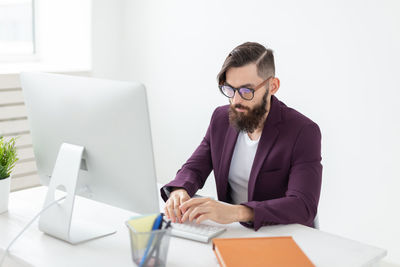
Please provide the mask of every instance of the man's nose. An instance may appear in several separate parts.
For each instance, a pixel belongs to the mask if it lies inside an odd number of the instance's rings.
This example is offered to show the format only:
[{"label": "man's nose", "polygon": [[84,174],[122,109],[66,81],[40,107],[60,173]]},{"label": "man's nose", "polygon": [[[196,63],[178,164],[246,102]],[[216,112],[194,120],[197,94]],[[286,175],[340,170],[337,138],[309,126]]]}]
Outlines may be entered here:
[{"label": "man's nose", "polygon": [[234,95],[232,99],[232,104],[237,105],[235,104],[240,104],[242,100],[242,99],[238,91],[235,91]]}]

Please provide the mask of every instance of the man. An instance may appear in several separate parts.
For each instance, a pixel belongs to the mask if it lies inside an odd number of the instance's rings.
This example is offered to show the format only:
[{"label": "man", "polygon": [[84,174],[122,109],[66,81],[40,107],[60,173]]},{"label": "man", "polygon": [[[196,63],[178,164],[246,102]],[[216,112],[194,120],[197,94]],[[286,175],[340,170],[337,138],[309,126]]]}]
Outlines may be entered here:
[{"label": "man", "polygon": [[[275,76],[274,58],[272,51],[257,43],[247,42],[237,47],[228,55],[218,76],[220,91],[230,100],[230,105],[218,107],[214,112],[205,137],[193,154],[177,173],[176,178],[161,189],[161,195],[166,202],[165,215],[174,222],[196,221],[198,223],[208,219],[225,224],[235,222],[239,222],[248,227],[252,227],[256,230],[265,225],[298,223],[312,227],[316,215],[320,193],[322,173],[321,156],[321,134],[317,124],[293,109],[288,107],[274,96],[279,89],[280,81]],[[208,198],[190,198],[203,186],[212,169],[214,171],[219,201]]]}]

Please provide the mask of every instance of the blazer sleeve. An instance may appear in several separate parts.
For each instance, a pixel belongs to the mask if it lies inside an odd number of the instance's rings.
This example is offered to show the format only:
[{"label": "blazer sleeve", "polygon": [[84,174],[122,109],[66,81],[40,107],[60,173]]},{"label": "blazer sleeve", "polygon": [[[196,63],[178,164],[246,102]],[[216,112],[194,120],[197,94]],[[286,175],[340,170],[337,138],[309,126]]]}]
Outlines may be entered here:
[{"label": "blazer sleeve", "polygon": [[205,136],[200,144],[191,156],[177,173],[176,178],[169,183],[163,186],[160,190],[161,196],[165,202],[168,198],[172,187],[177,187],[184,188],[188,193],[190,197],[193,197],[197,190],[203,187],[206,180],[210,173],[213,168],[211,155],[210,138],[211,129],[215,111],[214,112],[210,124],[208,128]]},{"label": "blazer sleeve", "polygon": [[256,230],[265,225],[282,224],[298,223],[312,227],[317,211],[321,187],[322,174],[321,155],[321,133],[317,124],[312,123],[306,125],[300,130],[293,148],[290,171],[289,174],[288,187],[284,197],[280,198],[263,201],[252,201],[241,204],[253,209],[254,213],[254,221],[249,223],[242,222],[243,226],[252,227]]}]

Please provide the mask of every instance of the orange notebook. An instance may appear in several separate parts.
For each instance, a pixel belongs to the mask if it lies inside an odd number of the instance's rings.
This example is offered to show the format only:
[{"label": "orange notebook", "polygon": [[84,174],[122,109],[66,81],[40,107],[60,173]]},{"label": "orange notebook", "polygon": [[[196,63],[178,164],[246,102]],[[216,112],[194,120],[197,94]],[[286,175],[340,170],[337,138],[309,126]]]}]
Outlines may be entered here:
[{"label": "orange notebook", "polygon": [[308,258],[294,241],[292,237],[271,237],[249,238],[215,238],[212,240],[213,244],[213,250],[216,255],[221,267],[225,267],[270,266],[278,267],[283,266],[287,267],[291,266],[302,267],[315,266]]}]

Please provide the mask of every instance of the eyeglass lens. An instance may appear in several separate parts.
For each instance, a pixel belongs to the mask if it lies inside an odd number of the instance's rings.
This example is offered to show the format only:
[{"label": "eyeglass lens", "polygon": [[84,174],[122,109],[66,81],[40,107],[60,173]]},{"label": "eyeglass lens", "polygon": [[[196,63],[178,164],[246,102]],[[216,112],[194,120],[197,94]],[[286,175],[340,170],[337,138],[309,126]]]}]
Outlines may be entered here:
[{"label": "eyeglass lens", "polygon": [[[246,88],[242,87],[244,88],[239,88],[238,91],[241,97],[247,100],[251,100],[253,97],[253,91],[247,88]],[[223,85],[221,88],[223,92],[227,97],[232,98],[234,97],[235,89],[227,85]]]}]

